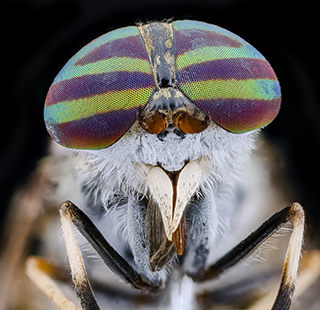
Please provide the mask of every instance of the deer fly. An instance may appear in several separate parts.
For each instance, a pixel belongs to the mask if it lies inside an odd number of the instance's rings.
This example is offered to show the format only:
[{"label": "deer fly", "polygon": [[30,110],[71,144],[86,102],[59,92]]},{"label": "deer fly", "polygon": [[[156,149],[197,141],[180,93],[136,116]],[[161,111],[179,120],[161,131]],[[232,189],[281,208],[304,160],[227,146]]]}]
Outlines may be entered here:
[{"label": "deer fly", "polygon": [[[43,198],[32,206],[45,210],[55,219],[60,204],[61,227],[56,221],[40,221],[44,232],[40,235],[51,246],[43,247],[44,258],[37,256],[28,257],[26,267],[27,273],[32,280],[59,309],[146,309],[221,309],[224,295],[229,306],[253,287],[263,286],[266,278],[260,274],[250,277],[250,265],[243,273],[246,277],[239,278],[237,266],[284,226],[292,222],[293,228],[285,256],[279,288],[271,309],[289,309],[295,286],[304,232],[304,210],[297,202],[254,224],[252,218],[265,216],[262,205],[272,209],[273,197],[259,196],[261,188],[265,189],[262,170],[253,153],[261,129],[273,121],[280,109],[281,93],[279,82],[271,66],[261,53],[240,37],[220,27],[197,21],[185,20],[181,21],[155,22],[122,28],[104,34],[87,45],[68,61],[53,82],[46,97],[44,115],[46,127],[53,140],[50,155],[42,161],[32,188]],[[73,299],[66,291],[74,289],[78,298]],[[22,224],[19,229],[36,230],[33,223],[29,228]],[[231,273],[228,286],[222,281]],[[71,275],[66,266],[67,256]]]}]

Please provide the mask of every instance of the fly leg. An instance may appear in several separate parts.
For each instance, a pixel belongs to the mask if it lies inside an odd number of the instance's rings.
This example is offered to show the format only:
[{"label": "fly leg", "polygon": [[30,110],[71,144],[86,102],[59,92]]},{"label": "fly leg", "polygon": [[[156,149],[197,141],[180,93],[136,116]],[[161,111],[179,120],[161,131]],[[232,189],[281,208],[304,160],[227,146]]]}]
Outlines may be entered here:
[{"label": "fly leg", "polygon": [[127,262],[106,240],[86,214],[77,207],[71,201],[66,201],[62,206],[60,210],[62,226],[63,231],[74,284],[83,309],[99,309],[90,284],[83,261],[83,259],[73,231],[73,227],[74,225],[93,247],[109,268],[113,272],[126,282],[131,284],[136,289],[146,292],[155,292],[161,288],[150,283],[137,272]]},{"label": "fly leg", "polygon": [[64,281],[63,277],[61,277],[61,270],[45,261],[43,258],[32,256],[27,259],[26,264],[26,273],[31,279],[38,287],[59,309],[64,310],[79,310],[76,306],[72,301],[67,298],[52,278],[58,278]]},{"label": "fly leg", "polygon": [[69,202],[65,202],[62,206],[60,210],[61,220],[63,233],[67,250],[68,257],[70,265],[72,275],[72,279],[75,286],[76,293],[80,301],[81,306],[83,310],[100,310],[98,304],[94,295],[88,278],[83,259],[80,249],[77,242],[73,228],[74,218],[74,213],[73,204]]},{"label": "fly leg", "polygon": [[215,263],[207,268],[200,274],[191,276],[195,282],[204,282],[215,278],[229,268],[235,265],[243,259],[248,256],[265,241],[287,223],[292,221],[293,225],[293,230],[289,242],[284,262],[281,282],[278,293],[273,305],[272,310],[287,310],[290,308],[291,300],[295,286],[302,246],[304,229],[304,212],[300,204],[294,203],[293,205],[285,208],[271,217],[266,221],[255,231]]}]

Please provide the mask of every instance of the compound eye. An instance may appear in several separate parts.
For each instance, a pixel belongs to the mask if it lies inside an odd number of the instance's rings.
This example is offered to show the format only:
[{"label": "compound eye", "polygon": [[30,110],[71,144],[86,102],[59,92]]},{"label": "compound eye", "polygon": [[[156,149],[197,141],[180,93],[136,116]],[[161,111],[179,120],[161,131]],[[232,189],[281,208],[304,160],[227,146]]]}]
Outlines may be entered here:
[{"label": "compound eye", "polygon": [[203,111],[210,115],[213,121],[223,128],[234,133],[243,133],[263,127],[270,123],[276,116],[280,108],[281,98],[280,85],[274,72],[270,65],[260,53],[248,43],[239,37],[219,27],[196,21],[178,21],[173,23],[175,32],[176,52],[177,84],[180,90]]},{"label": "compound eye", "polygon": [[108,147],[122,137],[135,121],[139,110],[147,104],[155,89],[155,85],[149,62],[149,59],[137,27],[126,27],[103,35],[90,43],[78,52],[64,67],[55,79],[49,90],[46,100],[44,112],[44,118],[48,132],[55,141],[64,146],[76,149],[99,149]]}]

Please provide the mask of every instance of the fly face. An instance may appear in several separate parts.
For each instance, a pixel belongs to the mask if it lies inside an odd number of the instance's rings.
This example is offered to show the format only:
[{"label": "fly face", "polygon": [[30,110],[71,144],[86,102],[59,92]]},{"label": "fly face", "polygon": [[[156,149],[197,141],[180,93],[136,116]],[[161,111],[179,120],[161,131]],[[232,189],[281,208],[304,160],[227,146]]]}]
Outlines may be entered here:
[{"label": "fly face", "polygon": [[[63,146],[77,150],[85,159],[86,164],[82,172],[83,181],[91,195],[108,210],[116,212],[120,201],[125,201],[125,240],[129,245],[139,275],[119,256],[113,252],[105,262],[114,272],[138,289],[154,292],[161,287],[166,277],[161,272],[174,256],[187,256],[183,270],[197,282],[213,278],[213,271],[206,267],[207,257],[214,243],[222,221],[218,198],[226,191],[231,192],[234,186],[235,175],[248,159],[257,131],[271,122],[279,112],[281,97],[279,83],[271,66],[256,49],[239,37],[219,27],[196,21],[177,21],[170,23],[152,23],[135,27],[126,27],[103,35],[86,46],[71,59],[57,76],[48,93],[44,114],[47,129],[53,139]],[[68,216],[93,245],[102,238],[81,212],[67,203],[62,207],[63,229],[68,230],[66,223]],[[118,270],[119,262],[127,267]]]},{"label": "fly face", "polygon": [[[193,227],[199,225],[203,218],[191,220],[194,209],[200,208],[209,212],[208,197],[215,197],[218,189],[229,184],[231,188],[234,181],[234,175],[248,157],[250,150],[253,149],[255,133],[244,134],[239,137],[220,128],[210,121],[208,126],[204,131],[197,134],[185,134],[172,125],[159,135],[147,133],[137,120],[136,129],[134,125],[125,136],[114,145],[107,149],[82,153],[89,169],[82,171],[87,188],[92,195],[103,204],[105,208],[116,212],[119,201],[140,201],[145,207],[143,218],[144,223],[140,223],[146,232],[141,232],[139,238],[142,244],[149,244],[148,265],[152,271],[160,271],[171,259],[176,254],[183,255],[186,243]],[[221,219],[215,214],[216,223],[212,224],[210,231],[217,229],[221,224]],[[126,227],[125,234],[127,240],[132,233],[126,223],[120,224]],[[131,244],[132,251],[136,253],[136,257],[140,256],[141,251]]]},{"label": "fly face", "polygon": [[[280,87],[273,70],[260,53],[240,38],[218,27],[199,22],[178,21],[171,23],[154,23],[136,27],[129,27],[114,31],[99,38],[88,45],[72,58],[56,78],[48,93],[44,115],[49,132],[55,141],[67,147],[83,149],[106,149],[89,153],[89,159],[100,158],[99,162],[91,165],[96,174],[104,175],[103,181],[96,187],[107,197],[125,187],[130,191],[147,197],[148,205],[146,217],[150,250],[150,266],[154,269],[161,269],[173,255],[173,241],[178,255],[184,253],[186,224],[185,215],[186,208],[193,197],[205,191],[204,184],[228,178],[227,167],[240,164],[245,155],[252,147],[250,133],[243,136],[234,134],[253,131],[266,125],[277,115],[280,104]],[[162,263],[152,263],[155,254]],[[96,183],[94,173],[89,182]],[[104,206],[110,199],[103,197]],[[115,168],[118,175],[111,175]],[[157,255],[159,249],[165,254]]]}]

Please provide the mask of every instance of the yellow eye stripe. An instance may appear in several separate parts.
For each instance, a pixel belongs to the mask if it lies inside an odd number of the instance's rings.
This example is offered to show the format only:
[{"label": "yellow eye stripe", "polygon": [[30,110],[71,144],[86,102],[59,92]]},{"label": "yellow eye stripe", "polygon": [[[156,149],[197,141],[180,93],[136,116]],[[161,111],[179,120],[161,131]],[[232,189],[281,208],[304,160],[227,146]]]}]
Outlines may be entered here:
[{"label": "yellow eye stripe", "polygon": [[[108,92],[103,94],[85,98],[61,102],[47,107],[45,111],[45,115],[47,122],[52,124],[69,122],[104,113],[117,110],[126,110],[137,107],[136,106],[137,99],[143,102],[153,94],[153,87],[149,87],[147,88],[133,89],[129,90]],[[115,102],[119,103],[116,105],[113,103]]]},{"label": "yellow eye stripe", "polygon": [[261,54],[248,45],[246,47],[245,45],[241,47],[235,47],[217,46],[211,47],[213,46],[207,46],[199,48],[194,49],[177,56],[176,67],[177,65],[177,70],[180,70],[191,65],[202,63],[206,61],[210,61],[224,59],[235,59],[240,57],[243,58],[257,58],[261,57]]},{"label": "yellow eye stripe", "polygon": [[69,67],[65,74],[62,71],[56,78],[54,82],[55,83],[72,78],[80,77],[86,75],[90,75],[121,71],[132,72],[150,73],[150,64],[145,60],[136,58],[126,57],[113,57],[108,59],[99,61],[85,65]]},{"label": "yellow eye stripe", "polygon": [[242,80],[230,79],[226,80],[214,79],[216,80],[197,81],[180,85],[181,89],[193,100],[213,99],[233,98],[252,100],[268,100],[280,97],[281,95],[279,90],[277,81],[265,79],[250,79]]}]

